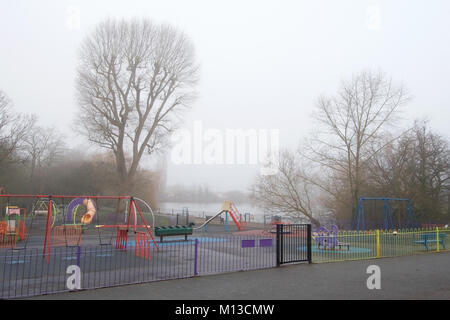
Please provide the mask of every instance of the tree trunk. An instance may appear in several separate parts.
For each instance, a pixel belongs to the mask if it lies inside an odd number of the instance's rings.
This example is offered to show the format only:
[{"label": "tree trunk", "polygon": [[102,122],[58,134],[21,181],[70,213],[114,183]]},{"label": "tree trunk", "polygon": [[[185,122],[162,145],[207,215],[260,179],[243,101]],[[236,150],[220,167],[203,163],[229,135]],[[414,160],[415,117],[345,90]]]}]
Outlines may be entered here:
[{"label": "tree trunk", "polygon": [[[119,187],[119,195],[122,196],[132,196],[133,185],[134,177],[131,178],[127,176],[125,178],[121,179]],[[124,212],[127,208],[126,207],[126,203],[125,199],[119,199],[116,208],[116,212],[120,213]]]}]

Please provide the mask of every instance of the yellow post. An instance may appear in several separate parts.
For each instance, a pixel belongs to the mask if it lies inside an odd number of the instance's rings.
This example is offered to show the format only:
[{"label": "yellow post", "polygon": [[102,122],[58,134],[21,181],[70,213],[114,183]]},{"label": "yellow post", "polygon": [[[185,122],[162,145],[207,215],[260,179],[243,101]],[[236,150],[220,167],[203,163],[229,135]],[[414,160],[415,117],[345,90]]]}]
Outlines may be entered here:
[{"label": "yellow post", "polygon": [[440,252],[439,241],[439,229],[440,228],[436,227],[436,252]]},{"label": "yellow post", "polygon": [[380,253],[380,233],[378,229],[376,231],[376,243],[377,249],[376,247],[377,251],[377,258],[380,258],[381,254]]}]

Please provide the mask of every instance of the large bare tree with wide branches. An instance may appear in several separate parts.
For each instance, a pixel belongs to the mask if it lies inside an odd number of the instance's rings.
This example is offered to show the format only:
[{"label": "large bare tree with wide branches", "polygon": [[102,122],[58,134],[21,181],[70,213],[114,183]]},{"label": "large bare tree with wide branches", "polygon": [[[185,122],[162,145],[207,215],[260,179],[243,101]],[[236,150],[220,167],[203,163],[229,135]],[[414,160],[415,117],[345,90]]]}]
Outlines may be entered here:
[{"label": "large bare tree with wide branches", "polygon": [[186,108],[195,96],[195,85],[198,79],[198,64],[195,57],[193,44],[185,33],[169,25],[157,25],[146,19],[122,20],[108,19],[99,24],[84,40],[81,46],[76,88],[79,107],[79,131],[87,137],[89,141],[96,145],[110,150],[114,153],[118,176],[121,181],[118,192],[125,194],[130,193],[140,162],[145,154],[149,154],[165,146],[166,138],[175,127],[180,119],[181,111]]},{"label": "large bare tree with wide branches", "polygon": [[[345,214],[351,213],[351,208],[355,209],[362,192],[366,165],[388,145],[403,135],[405,131],[394,134],[396,130],[391,130],[392,134],[388,140],[386,132],[392,129],[398,118],[400,109],[410,98],[404,87],[396,84],[383,73],[368,70],[357,73],[349,80],[343,81],[337,93],[331,96],[319,96],[314,116],[315,126],[310,138],[295,152],[285,152],[280,154],[278,173],[272,176],[259,176],[252,189],[254,197],[262,207],[275,212],[282,212],[292,216],[304,216],[317,225],[326,208],[332,210],[335,216],[336,203],[342,204],[346,207]],[[317,198],[322,198],[322,210],[318,209]]]}]

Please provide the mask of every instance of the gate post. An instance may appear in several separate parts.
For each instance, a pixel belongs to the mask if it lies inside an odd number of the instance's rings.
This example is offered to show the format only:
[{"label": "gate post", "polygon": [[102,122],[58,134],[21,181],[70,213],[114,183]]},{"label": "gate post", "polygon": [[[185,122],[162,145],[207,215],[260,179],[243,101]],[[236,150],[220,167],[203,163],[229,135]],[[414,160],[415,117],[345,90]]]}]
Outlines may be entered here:
[{"label": "gate post", "polygon": [[282,236],[282,229],[283,225],[281,224],[277,224],[276,227],[276,265],[278,268],[281,264],[281,258]]},{"label": "gate post", "polygon": [[312,263],[312,239],[311,224],[307,224],[307,257],[308,263]]}]

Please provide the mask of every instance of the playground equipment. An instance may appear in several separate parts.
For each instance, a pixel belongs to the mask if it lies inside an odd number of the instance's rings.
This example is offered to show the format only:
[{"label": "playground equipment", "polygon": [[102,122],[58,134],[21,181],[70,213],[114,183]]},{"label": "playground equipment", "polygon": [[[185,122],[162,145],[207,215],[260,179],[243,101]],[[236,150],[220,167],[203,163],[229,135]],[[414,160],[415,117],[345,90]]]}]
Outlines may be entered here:
[{"label": "playground equipment", "polygon": [[[32,212],[31,227],[33,226],[33,220],[41,215],[45,217],[45,234],[43,235],[43,254],[49,263],[50,253],[50,247],[59,245],[74,246],[79,246],[81,243],[82,226],[87,226],[95,220],[97,224],[95,227],[98,232],[100,243],[101,245],[106,244],[101,242],[100,230],[109,228],[115,230],[116,248],[122,250],[126,250],[128,242],[129,231],[133,229],[136,251],[136,255],[146,259],[150,259],[150,236],[158,252],[159,248],[153,237],[151,230],[134,198],[130,196],[88,196],[36,195],[18,195],[0,194],[0,199],[21,198],[29,199],[34,201]],[[125,224],[117,224],[116,220],[112,225],[100,224],[97,201],[100,199],[119,201],[125,201],[127,204],[127,214]],[[0,238],[4,242],[12,237],[6,237],[9,233],[11,229],[6,222],[0,225]],[[58,207],[66,208],[65,203],[66,199],[72,199],[71,205],[67,205],[67,214],[61,214],[63,221],[56,221],[55,217],[57,213]],[[86,212],[79,224],[76,217],[76,206],[81,205],[86,206]],[[17,214],[17,210],[7,205],[9,215]],[[120,212],[114,214],[115,219],[120,216]],[[142,223],[138,225],[138,215]],[[36,233],[43,232],[38,227]],[[22,234],[19,224],[19,234]],[[36,237],[42,237],[42,233]],[[46,216],[43,215],[46,209]],[[109,244],[112,244],[112,238]]]},{"label": "playground equipment", "polygon": [[157,227],[155,227],[155,235],[160,237],[160,242],[163,242],[163,237],[166,236],[177,236],[182,235],[185,237],[185,241],[187,241],[187,237],[188,235],[192,235],[194,229],[190,226],[182,226],[176,225],[178,226]]},{"label": "playground equipment", "polygon": [[77,224],[77,213],[80,207],[82,206],[86,207],[86,211],[84,215],[80,219],[81,224],[90,224],[97,211],[97,207],[93,200],[89,198],[85,198],[81,197],[82,198],[76,198],[71,201],[68,206],[67,209],[66,221],[73,224]]},{"label": "playground equipment", "polygon": [[392,229],[415,228],[417,227],[415,212],[409,199],[395,198],[359,198],[357,211],[354,215],[352,221],[352,230],[380,229],[387,230]]},{"label": "playground equipment", "polygon": [[337,234],[338,236],[338,227],[335,225],[331,225],[329,230],[323,226],[318,228],[312,233],[312,237],[320,250],[321,248],[331,250],[336,250],[337,248],[342,249],[342,247],[346,247],[348,251],[350,248],[350,244],[338,241]]},{"label": "playground equipment", "polygon": [[[155,235],[160,237],[160,241],[163,242],[163,238],[169,236],[184,236],[186,241],[188,235],[192,235],[194,230],[199,230],[203,228],[207,231],[208,224],[225,213],[225,230],[228,231],[228,215],[232,218],[237,227],[239,231],[244,230],[246,224],[239,212],[232,202],[227,200],[222,205],[221,211],[214,215],[208,218],[204,223],[197,227],[193,228],[193,223],[189,225],[188,216],[188,209],[183,207],[183,216],[186,216],[186,225],[165,226],[161,227],[155,227]],[[178,214],[177,216],[177,223],[178,221]]]},{"label": "playground equipment", "polygon": [[7,205],[6,208],[4,221],[0,221],[0,247],[8,247],[15,248],[17,241],[24,241],[26,237],[26,227],[25,223],[26,215],[26,208],[20,208],[17,206],[13,206]]},{"label": "playground equipment", "polygon": [[230,216],[235,224],[239,231],[243,231],[246,227],[246,223],[242,216],[239,212],[236,207],[231,201],[227,200],[222,204],[222,208],[220,212],[206,220],[203,224],[198,227],[192,229],[197,230],[204,228],[202,227],[207,227],[208,224],[223,213],[225,214],[225,230],[228,231],[228,216]]},{"label": "playground equipment", "polygon": [[49,241],[51,246],[76,246],[81,244],[82,238],[82,232],[86,229],[81,221],[77,221],[77,211],[81,205],[88,206],[87,212],[93,213],[90,221],[92,221],[92,217],[95,215],[96,207],[91,199],[85,197],[75,198],[67,206],[64,197],[51,199],[39,197],[33,205],[32,214],[32,219],[30,229],[36,224],[36,220],[40,216],[46,217],[50,219],[49,231],[46,223],[46,232],[50,232],[50,237]]},{"label": "playground equipment", "polygon": [[[134,232],[134,236],[136,255],[145,259],[150,259],[150,237],[158,252],[160,251],[159,247],[153,236],[151,230],[151,226],[147,225],[144,217],[136,201],[133,197],[125,197],[129,200],[128,213],[126,220],[127,225],[97,225],[96,228],[114,228],[117,230],[116,237],[116,249],[123,250],[127,250],[128,240],[128,235],[131,228]],[[137,224],[137,213],[144,224],[141,225]],[[137,230],[139,229],[144,229],[144,231]]]},{"label": "playground equipment", "polygon": [[[46,217],[48,213],[48,211],[49,199],[45,198],[38,198],[33,204],[31,212],[31,215],[32,219],[33,219],[39,216],[43,216]],[[60,212],[55,203],[53,201],[52,206],[51,215],[50,219],[52,228],[55,225],[57,218]]]},{"label": "playground equipment", "polygon": [[83,201],[83,205],[86,206],[87,210],[86,212],[81,219],[81,222],[84,224],[90,224],[96,212],[96,209],[91,199],[84,199]]}]

